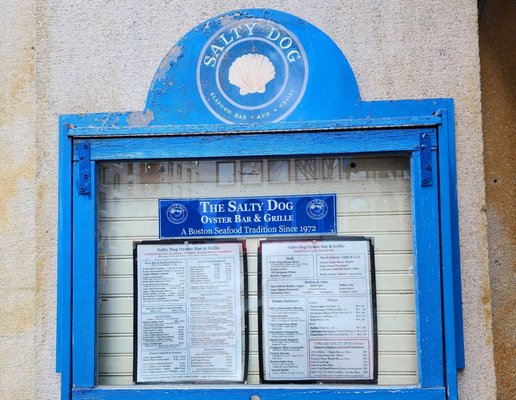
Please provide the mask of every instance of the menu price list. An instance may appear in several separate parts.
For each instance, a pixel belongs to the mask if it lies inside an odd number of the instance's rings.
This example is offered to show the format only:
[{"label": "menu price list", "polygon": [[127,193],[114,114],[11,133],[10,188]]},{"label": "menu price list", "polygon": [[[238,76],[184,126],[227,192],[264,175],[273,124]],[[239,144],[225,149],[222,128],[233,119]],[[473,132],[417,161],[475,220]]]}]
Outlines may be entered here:
[{"label": "menu price list", "polygon": [[357,240],[265,241],[261,242],[261,270],[262,312],[262,362],[263,381],[372,381],[374,377],[374,335],[371,278],[371,258],[369,241]]},{"label": "menu price list", "polygon": [[241,288],[240,274],[243,257],[243,246],[240,242],[217,243],[138,244],[136,252],[137,305],[136,358],[136,382],[185,382],[204,381],[208,382],[243,381],[242,357]]}]

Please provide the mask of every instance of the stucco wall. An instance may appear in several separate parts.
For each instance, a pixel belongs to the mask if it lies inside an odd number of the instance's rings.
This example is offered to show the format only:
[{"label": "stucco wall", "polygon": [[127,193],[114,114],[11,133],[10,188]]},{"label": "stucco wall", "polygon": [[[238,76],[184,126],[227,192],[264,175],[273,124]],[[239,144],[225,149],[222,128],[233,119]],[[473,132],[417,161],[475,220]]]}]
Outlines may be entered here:
[{"label": "stucco wall", "polygon": [[[33,4],[29,1],[15,1],[7,0],[0,8],[0,184],[0,252],[2,260],[0,264],[0,399],[14,398],[19,399],[31,398],[34,383],[35,367],[34,337],[36,330],[35,304],[36,280],[36,231],[35,212],[37,204],[35,134],[35,68],[33,47],[35,40],[35,27],[33,13]],[[52,316],[49,308],[44,314]],[[50,331],[46,334],[50,337],[54,334]]]},{"label": "stucco wall", "polygon": [[54,373],[56,243],[57,199],[57,115],[64,113],[142,110],[153,75],[163,56],[180,37],[203,20],[227,10],[250,7],[270,7],[293,13],[311,22],[329,34],[345,53],[356,75],[363,100],[384,99],[453,97],[456,102],[457,155],[460,216],[467,369],[459,376],[462,399],[495,399],[485,208],[476,1],[381,1],[246,1],[210,2],[201,1],[127,2],[101,1],[21,1],[3,0],[1,13],[0,66],[0,157],[3,161],[0,209],[0,249],[6,261],[0,267],[1,302],[0,397],[8,399],[57,399],[60,379]]},{"label": "stucco wall", "polygon": [[516,262],[514,257],[516,245],[516,176],[515,172],[516,156],[515,126],[516,122],[516,82],[514,78],[516,67],[516,53],[514,49],[514,41],[516,37],[516,3],[499,0],[490,0],[484,7],[480,23],[480,41],[482,76],[482,98],[484,134],[488,230],[489,238],[490,272],[492,293],[493,327],[498,400],[513,400],[516,396],[516,313],[514,309],[516,302],[516,292],[514,288],[516,284]]}]

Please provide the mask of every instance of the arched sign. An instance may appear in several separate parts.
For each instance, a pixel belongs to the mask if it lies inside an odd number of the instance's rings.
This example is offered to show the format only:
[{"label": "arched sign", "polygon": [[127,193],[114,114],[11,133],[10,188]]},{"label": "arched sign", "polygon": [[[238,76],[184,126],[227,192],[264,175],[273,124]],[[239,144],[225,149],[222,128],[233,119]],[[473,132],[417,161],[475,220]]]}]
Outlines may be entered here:
[{"label": "arched sign", "polygon": [[193,29],[169,51],[159,67],[149,91],[146,108],[138,122],[145,125],[180,123],[196,124],[203,123],[250,124],[273,123],[282,121],[321,120],[335,119],[356,114],[360,99],[357,86],[351,69],[345,57],[330,38],[320,30],[309,23],[291,15],[277,11],[258,9],[231,12],[209,20]]}]

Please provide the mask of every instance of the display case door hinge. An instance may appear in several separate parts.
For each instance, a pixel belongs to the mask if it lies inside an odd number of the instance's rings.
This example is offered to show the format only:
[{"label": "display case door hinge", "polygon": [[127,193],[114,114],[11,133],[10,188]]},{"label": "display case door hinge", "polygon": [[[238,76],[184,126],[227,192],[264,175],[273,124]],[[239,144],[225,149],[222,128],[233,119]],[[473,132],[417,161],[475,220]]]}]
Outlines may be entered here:
[{"label": "display case door hinge", "polygon": [[77,151],[79,159],[79,194],[83,195],[91,193],[91,179],[90,156],[90,142],[86,140],[87,141],[82,141],[77,145],[78,147]]},{"label": "display case door hinge", "polygon": [[433,182],[432,163],[431,137],[429,133],[423,133],[425,132],[419,134],[420,165],[421,177],[421,186],[432,186]]}]

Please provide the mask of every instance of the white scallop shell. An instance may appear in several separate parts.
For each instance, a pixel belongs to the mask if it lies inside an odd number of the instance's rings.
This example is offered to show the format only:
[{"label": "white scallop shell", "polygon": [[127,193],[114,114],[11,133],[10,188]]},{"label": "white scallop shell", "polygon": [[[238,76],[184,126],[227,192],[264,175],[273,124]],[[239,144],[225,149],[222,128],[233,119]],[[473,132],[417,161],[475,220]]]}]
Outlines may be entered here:
[{"label": "white scallop shell", "polygon": [[275,78],[275,68],[269,58],[260,54],[250,53],[236,58],[229,69],[229,82],[240,89],[240,95],[245,95],[255,93],[264,93],[266,84]]}]

